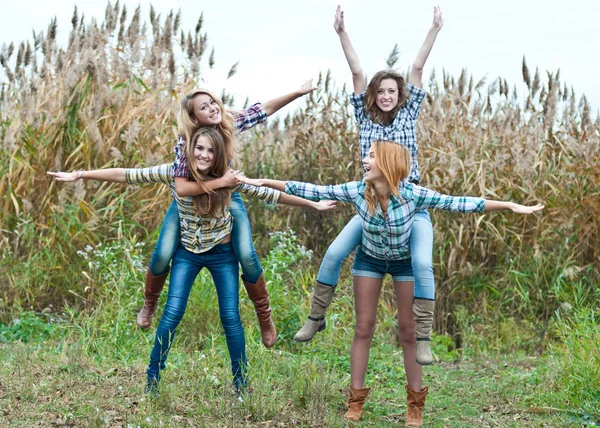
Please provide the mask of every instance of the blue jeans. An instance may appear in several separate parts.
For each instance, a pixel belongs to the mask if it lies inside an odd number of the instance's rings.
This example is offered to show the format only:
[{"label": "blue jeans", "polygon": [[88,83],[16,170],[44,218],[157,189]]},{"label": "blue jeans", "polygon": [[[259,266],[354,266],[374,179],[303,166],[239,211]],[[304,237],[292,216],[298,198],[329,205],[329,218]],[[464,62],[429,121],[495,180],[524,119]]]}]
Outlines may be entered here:
[{"label": "blue jeans", "polygon": [[204,253],[198,254],[193,253],[179,246],[173,259],[168,296],[164,312],[158,326],[147,372],[148,379],[160,379],[160,371],[164,369],[166,360],[175,335],[176,330],[185,312],[191,289],[195,279],[202,268],[206,267],[211,274],[216,288],[218,299],[220,320],[225,332],[226,340],[231,362],[234,386],[242,386],[246,384],[246,371],[247,361],[245,349],[245,337],[239,312],[239,267],[231,243],[219,245]]},{"label": "blue jeans", "polygon": [[[418,298],[435,300],[435,286],[432,261],[433,245],[433,229],[430,217],[427,211],[423,210],[416,214],[412,225],[410,241],[411,258],[415,284],[414,296]],[[339,281],[342,263],[360,243],[362,239],[362,228],[360,216],[355,215],[329,247],[321,264],[318,275],[317,280],[325,285],[336,286]]]},{"label": "blue jeans", "polygon": [[367,254],[359,247],[356,252],[352,272],[353,276],[358,276],[374,278],[384,278],[386,274],[390,274],[394,281],[404,281],[411,282],[414,280],[410,258],[402,260],[384,260],[373,257]]},{"label": "blue jeans", "polygon": [[[252,241],[252,236],[249,219],[241,197],[237,191],[231,195],[230,212],[233,218],[232,240],[235,253],[242,268],[244,280],[252,284],[256,283],[262,273],[262,269]],[[150,261],[150,270],[156,276],[162,275],[168,271],[169,265],[179,245],[180,237],[180,225],[177,204],[173,201],[167,212],[162,224],[161,231]]]}]

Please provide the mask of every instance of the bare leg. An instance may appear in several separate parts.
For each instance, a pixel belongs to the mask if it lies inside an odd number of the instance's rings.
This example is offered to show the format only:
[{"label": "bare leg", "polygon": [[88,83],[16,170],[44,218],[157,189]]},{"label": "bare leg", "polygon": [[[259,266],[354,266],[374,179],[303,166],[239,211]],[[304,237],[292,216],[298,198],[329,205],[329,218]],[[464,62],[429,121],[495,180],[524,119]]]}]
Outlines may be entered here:
[{"label": "bare leg", "polygon": [[396,300],[398,311],[398,324],[400,340],[403,352],[404,363],[408,385],[415,391],[419,392],[422,388],[422,366],[416,362],[416,347],[415,324],[412,307],[413,303],[414,285],[413,281],[394,281]]},{"label": "bare leg", "polygon": [[[369,359],[370,348],[376,325],[376,320],[377,306],[382,285],[383,280],[380,278],[373,278],[361,276],[354,276],[353,280],[356,322],[354,336],[351,351],[351,388],[362,389],[363,387]],[[414,326],[413,328],[413,340],[414,338]],[[412,298],[412,287],[411,289],[411,300]]]}]

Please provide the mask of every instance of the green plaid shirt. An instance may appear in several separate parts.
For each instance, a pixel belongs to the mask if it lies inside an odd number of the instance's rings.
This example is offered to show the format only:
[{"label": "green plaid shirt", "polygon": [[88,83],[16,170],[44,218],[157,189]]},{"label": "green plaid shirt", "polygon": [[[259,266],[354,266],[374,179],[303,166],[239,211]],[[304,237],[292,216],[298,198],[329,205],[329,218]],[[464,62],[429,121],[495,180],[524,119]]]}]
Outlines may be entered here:
[{"label": "green plaid shirt", "polygon": [[379,204],[375,214],[370,213],[365,197],[366,184],[363,180],[336,185],[321,186],[308,183],[290,181],[286,182],[286,193],[312,200],[318,200],[327,199],[352,202],[362,220],[363,230],[361,248],[367,254],[378,259],[387,260],[402,260],[410,257],[410,233],[415,214],[421,210],[432,208],[463,213],[476,212],[483,212],[485,205],[485,199],[462,196],[457,197],[442,194],[426,188],[406,182],[402,182],[399,187],[400,199],[391,194],[385,218]]},{"label": "green plaid shirt", "polygon": [[[208,251],[224,239],[232,231],[233,219],[227,208],[224,217],[214,218],[207,215],[197,216],[192,197],[179,197],[175,189],[174,179],[172,175],[173,164],[165,164],[147,168],[126,169],[126,183],[133,184],[152,182],[167,184],[171,189],[173,197],[177,203],[179,212],[181,231],[181,243],[187,250],[197,254]],[[256,187],[244,184],[239,184],[231,188],[231,192],[240,191],[259,198],[271,203],[277,203],[280,195],[279,191],[263,187]]]}]

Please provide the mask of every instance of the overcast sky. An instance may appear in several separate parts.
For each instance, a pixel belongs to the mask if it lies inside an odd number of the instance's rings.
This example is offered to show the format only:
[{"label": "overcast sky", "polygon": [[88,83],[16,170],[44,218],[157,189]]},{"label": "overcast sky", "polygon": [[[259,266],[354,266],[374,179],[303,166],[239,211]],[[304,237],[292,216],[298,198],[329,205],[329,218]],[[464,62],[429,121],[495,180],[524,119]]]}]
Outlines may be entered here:
[{"label": "overcast sky", "polygon": [[[592,105],[594,116],[600,107],[600,85],[599,81],[600,49],[600,2],[596,0],[572,0],[568,2],[553,0],[513,0],[495,1],[469,0],[413,1],[369,0],[348,0],[342,3],[347,29],[366,73],[370,76],[385,66],[385,59],[395,44],[399,45],[401,55],[398,65],[403,70],[410,66],[431,24],[434,4],[442,7],[445,23],[426,65],[425,76],[429,75],[434,66],[439,77],[443,67],[457,78],[462,68],[466,68],[478,79],[487,74],[489,83],[498,76],[506,78],[511,87],[515,83],[521,96],[524,92],[521,70],[522,56],[526,57],[531,73],[537,65],[542,72],[561,69],[561,79],[574,87],[577,94],[585,93]],[[248,95],[251,101],[264,100],[292,90],[305,80],[331,68],[336,85],[351,84],[351,76],[332,23],[338,0],[328,0],[188,1],[155,0],[151,3],[163,18],[172,9],[182,9],[184,30],[193,29],[201,12],[204,12],[204,29],[208,32],[209,42],[216,50],[216,68],[208,76],[207,85],[219,92],[224,87],[236,96],[240,105]],[[51,17],[58,18],[59,40],[67,40],[74,5],[89,19],[92,15],[102,22],[107,2],[102,1],[30,0],[21,2],[2,0],[2,13],[0,17],[0,44],[31,39],[31,31],[45,30]],[[150,1],[126,1],[130,17],[138,3],[142,6],[143,16],[147,19]],[[240,61],[237,75],[228,81],[222,79],[235,61]]]}]

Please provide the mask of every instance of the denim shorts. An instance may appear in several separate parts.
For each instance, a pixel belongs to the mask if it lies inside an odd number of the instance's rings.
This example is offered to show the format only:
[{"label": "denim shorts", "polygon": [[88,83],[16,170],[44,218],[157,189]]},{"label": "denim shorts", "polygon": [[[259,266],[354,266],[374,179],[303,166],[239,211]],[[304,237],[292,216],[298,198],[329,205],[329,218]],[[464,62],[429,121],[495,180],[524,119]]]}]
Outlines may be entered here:
[{"label": "denim shorts", "polygon": [[356,252],[352,272],[353,276],[358,276],[376,278],[384,278],[386,274],[390,274],[394,281],[414,281],[411,258],[400,260],[383,260],[367,255],[359,246]]}]

